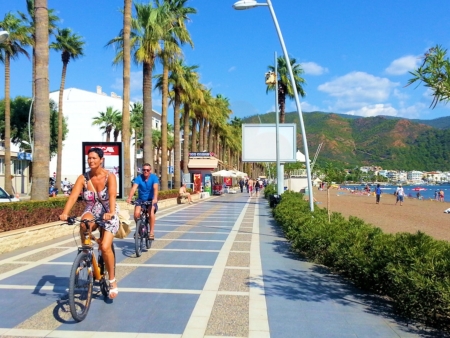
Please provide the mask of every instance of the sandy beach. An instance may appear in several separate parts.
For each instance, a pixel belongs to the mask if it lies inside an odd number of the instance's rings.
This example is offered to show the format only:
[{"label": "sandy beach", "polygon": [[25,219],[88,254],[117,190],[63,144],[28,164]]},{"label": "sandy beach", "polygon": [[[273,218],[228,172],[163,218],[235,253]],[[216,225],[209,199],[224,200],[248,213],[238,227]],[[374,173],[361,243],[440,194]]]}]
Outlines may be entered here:
[{"label": "sandy beach", "polygon": [[[450,241],[450,215],[443,212],[450,207],[450,203],[434,201],[435,200],[420,200],[413,198],[405,198],[402,206],[395,204],[396,199],[394,195],[390,194],[382,194],[380,204],[376,204],[375,196],[370,196],[359,194],[353,194],[349,191],[345,190],[330,189],[330,210],[340,213],[346,217],[355,216],[362,219],[366,222],[381,228],[386,233],[406,232],[415,233],[419,230],[437,239]],[[314,196],[317,201],[315,207],[327,208],[327,190],[321,191],[314,189]]]}]

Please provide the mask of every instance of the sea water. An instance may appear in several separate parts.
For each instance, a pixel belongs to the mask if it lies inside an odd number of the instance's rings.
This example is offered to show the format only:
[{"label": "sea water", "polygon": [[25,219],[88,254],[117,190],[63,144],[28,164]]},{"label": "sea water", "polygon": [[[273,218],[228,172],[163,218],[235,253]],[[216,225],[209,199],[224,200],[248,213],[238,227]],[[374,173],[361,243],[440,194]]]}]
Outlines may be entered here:
[{"label": "sea water", "polygon": [[[417,198],[417,192],[419,192],[423,199],[435,199],[435,192],[440,190],[444,191],[444,202],[450,202],[450,185],[402,185],[405,193],[405,197]],[[393,195],[396,190],[398,186],[394,185],[387,185],[385,186],[381,185],[382,194],[389,194]],[[364,190],[365,186],[357,185],[341,185],[341,188],[346,188],[353,189],[357,188],[360,192]],[[370,185],[371,192],[375,192],[376,185]],[[416,189],[418,188],[422,188],[426,190],[417,191],[412,189]]]}]

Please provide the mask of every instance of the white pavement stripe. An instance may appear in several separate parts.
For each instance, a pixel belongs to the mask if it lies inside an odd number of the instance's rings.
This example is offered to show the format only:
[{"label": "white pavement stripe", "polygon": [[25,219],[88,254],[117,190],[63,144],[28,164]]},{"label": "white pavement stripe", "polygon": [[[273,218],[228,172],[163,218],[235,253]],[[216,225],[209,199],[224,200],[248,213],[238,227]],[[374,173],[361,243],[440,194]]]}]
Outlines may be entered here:
[{"label": "white pavement stripe", "polygon": [[[10,277],[14,275],[33,268],[42,264],[50,261],[78,250],[79,249],[75,247],[63,251],[59,253],[52,255],[40,260],[34,262],[30,262],[30,263],[26,265],[10,271],[0,274],[0,280]],[[24,256],[20,255],[18,256],[20,256]]]},{"label": "white pavement stripe", "polygon": [[267,337],[270,338],[270,334],[265,293],[261,258],[260,253],[260,242],[259,209],[259,203],[257,203],[254,212],[253,229],[250,258],[250,295],[249,318],[249,338],[263,338]]},{"label": "white pavement stripe", "polygon": [[49,330],[25,329],[16,329],[0,328],[0,335],[3,336],[28,337],[47,337],[70,338],[74,337],[81,338],[90,338],[107,337],[112,338],[116,337],[127,338],[181,338],[181,335],[173,334],[145,334],[137,332],[105,332],[87,331]]},{"label": "white pavement stripe", "polygon": [[[220,232],[220,231],[212,233],[213,232],[201,231],[190,231],[187,233],[186,231],[176,230],[171,231],[167,230],[161,230],[155,229],[155,233],[176,233],[195,234],[206,234],[223,235],[228,236],[229,232]],[[129,239],[131,238],[126,238]]]},{"label": "white pavement stripe", "polygon": [[230,251],[248,206],[247,202],[234,225],[216,260],[213,268],[205,284],[202,292],[187,324],[182,337],[185,338],[194,338],[203,337],[205,334],[210,316],[214,305],[215,300],[219,290],[220,283],[224,273]]},{"label": "white pavement stripe", "polygon": [[[137,264],[131,263],[117,263],[116,265],[120,267],[121,266],[131,266],[144,267],[177,268],[186,268],[190,269],[193,268],[210,269],[214,266],[210,265],[191,265],[169,264],[141,264],[135,263]],[[73,262],[69,261],[71,262],[49,262],[41,263],[41,265],[64,265],[69,266],[73,265]],[[28,262],[22,262],[22,264],[26,263],[30,263]]]},{"label": "white pavement stripe", "polygon": [[[157,238],[158,242],[162,241],[179,242],[217,242],[222,243],[226,241],[224,240],[210,240],[192,239],[174,239],[166,238],[168,239],[162,238]],[[127,238],[123,240],[126,240],[135,241],[134,238]]]},{"label": "white pavement stripe", "polygon": [[[177,289],[171,289],[149,288],[134,288],[120,287],[120,292],[135,293],[154,293],[177,294],[201,294],[202,290]],[[46,286],[38,287],[31,285],[0,285],[0,289],[13,290],[33,290],[38,289],[40,293],[41,290],[47,291],[51,291],[59,293],[62,292],[68,292],[68,287],[60,286]]]}]

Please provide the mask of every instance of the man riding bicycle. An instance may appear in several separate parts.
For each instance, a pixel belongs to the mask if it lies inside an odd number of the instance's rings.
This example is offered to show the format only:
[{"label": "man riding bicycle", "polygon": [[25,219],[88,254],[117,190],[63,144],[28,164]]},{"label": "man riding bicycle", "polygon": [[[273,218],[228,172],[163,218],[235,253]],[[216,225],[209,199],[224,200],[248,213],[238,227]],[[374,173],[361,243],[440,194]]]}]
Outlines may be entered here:
[{"label": "man riding bicycle", "polygon": [[150,228],[149,235],[149,239],[154,240],[155,214],[158,208],[157,202],[158,198],[158,191],[159,181],[156,175],[151,172],[151,164],[145,163],[142,168],[142,174],[135,178],[126,203],[130,203],[134,194],[137,189],[138,191],[138,199],[135,201],[139,203],[135,204],[134,216],[136,224],[140,216],[141,208],[139,202],[150,201],[152,201],[151,211],[149,207]]}]

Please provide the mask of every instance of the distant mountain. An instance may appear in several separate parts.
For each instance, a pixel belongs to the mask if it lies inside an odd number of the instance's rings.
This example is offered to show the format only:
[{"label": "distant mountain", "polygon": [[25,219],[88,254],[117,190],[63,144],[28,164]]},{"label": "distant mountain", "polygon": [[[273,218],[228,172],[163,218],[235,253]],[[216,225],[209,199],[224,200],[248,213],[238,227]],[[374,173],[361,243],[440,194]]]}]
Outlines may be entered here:
[{"label": "distant mountain", "polygon": [[[433,120],[412,120],[386,116],[366,117],[320,112],[303,113],[310,157],[313,158],[319,144],[324,143],[317,159],[317,163],[334,162],[343,163],[348,167],[366,165],[376,165],[387,169],[431,171],[435,170],[450,171],[450,116]],[[275,123],[275,113],[266,113],[268,114],[251,116],[243,119],[243,123],[271,123]],[[298,112],[286,113],[286,123],[297,123],[297,132],[300,132]],[[300,133],[297,137],[297,148],[303,152],[302,138]]]}]

